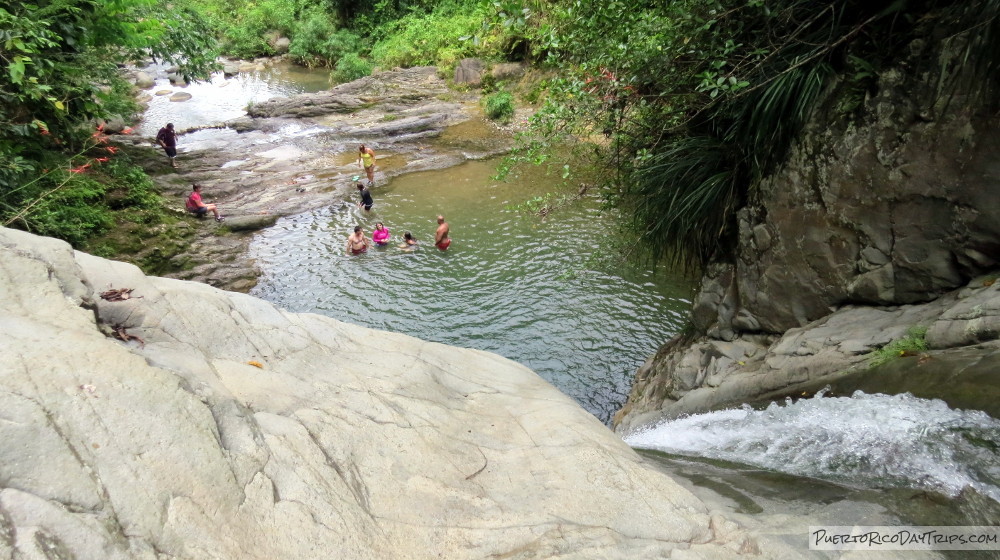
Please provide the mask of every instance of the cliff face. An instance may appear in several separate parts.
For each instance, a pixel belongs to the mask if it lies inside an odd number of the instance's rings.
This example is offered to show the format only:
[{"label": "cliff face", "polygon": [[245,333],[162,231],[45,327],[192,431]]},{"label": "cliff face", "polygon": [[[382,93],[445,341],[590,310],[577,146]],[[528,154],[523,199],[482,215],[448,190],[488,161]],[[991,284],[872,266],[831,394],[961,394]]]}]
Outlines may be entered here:
[{"label": "cliff face", "polygon": [[[698,328],[725,338],[736,332],[762,332],[778,334],[823,317],[842,305],[896,305],[929,301],[999,266],[1000,251],[1000,119],[964,106],[961,99],[937,97],[915,78],[893,71],[881,77],[878,96],[871,100],[867,123],[845,127],[828,127],[832,117],[821,111],[782,170],[761,184],[758,203],[743,210],[739,215],[740,233],[736,264],[719,268],[707,281],[692,315]],[[733,305],[716,305],[728,296]]]},{"label": "cliff face", "polygon": [[[913,325],[872,320],[883,328],[877,332],[864,325],[843,324],[834,339],[855,341],[849,350],[828,356],[807,368],[792,367],[785,374],[768,366],[769,383],[751,381],[757,360],[783,355],[783,343],[814,328],[828,328],[842,310],[864,305],[875,311],[894,312],[899,306],[930,302],[949,292],[984,281],[1000,267],[1000,118],[932,75],[911,70],[917,65],[903,65],[880,76],[877,95],[866,100],[864,117],[847,126],[838,121],[836,95],[818,110],[783,168],[762,183],[751,204],[739,212],[739,241],[734,264],[716,264],[705,276],[691,313],[694,327],[706,336],[666,346],[642,368],[619,422],[634,426],[636,414],[650,420],[659,412],[673,414],[736,404],[806,381],[827,380],[864,364],[861,355],[881,346]],[[676,406],[690,391],[712,391],[731,374],[742,380],[742,388],[715,395],[689,407]],[[954,67],[955,55],[942,50],[934,55],[940,68]],[[792,355],[816,355],[819,348],[837,346],[829,340],[817,340],[814,349]],[[919,316],[926,326],[945,312],[940,309]],[[714,358],[728,356],[736,368],[718,363]],[[913,51],[926,50],[919,41]]]},{"label": "cliff face", "polygon": [[[119,559],[474,558],[663,558],[682,548],[691,558],[732,558],[762,549],[766,558],[796,556],[788,547],[767,545],[733,523],[710,513],[698,499],[644,462],[592,416],[526,368],[498,356],[344,324],[319,315],[286,313],[258,299],[193,283],[145,276],[135,267],[72,251],[65,243],[0,228],[0,475],[0,558]],[[98,296],[112,289],[131,297],[115,302]]]}]

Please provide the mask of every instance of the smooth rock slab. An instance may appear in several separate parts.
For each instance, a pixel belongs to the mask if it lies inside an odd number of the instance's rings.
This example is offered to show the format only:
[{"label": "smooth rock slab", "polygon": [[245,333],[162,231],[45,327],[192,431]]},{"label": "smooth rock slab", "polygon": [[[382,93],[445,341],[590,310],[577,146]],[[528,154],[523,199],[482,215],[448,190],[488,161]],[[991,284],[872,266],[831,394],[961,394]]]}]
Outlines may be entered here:
[{"label": "smooth rock slab", "polygon": [[257,215],[235,216],[226,216],[225,221],[223,225],[232,231],[253,231],[266,228],[274,225],[279,216],[273,215]]},{"label": "smooth rock slab", "polygon": [[[799,556],[785,545],[767,541],[710,512],[704,504],[669,478],[647,467],[637,455],[591,415],[525,367],[491,353],[451,347],[346,324],[319,315],[287,313],[259,299],[190,282],[144,276],[136,267],[72,251],[66,243],[0,228],[0,393],[6,398],[0,430],[0,480],[0,558],[175,559],[622,558],[784,558]],[[130,300],[109,303],[98,295],[109,288],[132,288]]]}]

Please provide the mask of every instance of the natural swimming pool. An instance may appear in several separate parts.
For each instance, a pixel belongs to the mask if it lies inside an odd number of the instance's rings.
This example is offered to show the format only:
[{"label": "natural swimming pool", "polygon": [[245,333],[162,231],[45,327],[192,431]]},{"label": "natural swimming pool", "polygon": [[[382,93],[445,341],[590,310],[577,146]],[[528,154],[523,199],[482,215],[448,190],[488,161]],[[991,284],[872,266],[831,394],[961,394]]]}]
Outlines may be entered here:
[{"label": "natural swimming pool", "polygon": [[[447,169],[403,175],[371,190],[376,203],[371,214],[335,199],[329,207],[279,220],[278,224],[255,237],[250,251],[264,272],[259,284],[251,293],[293,311],[315,312],[371,328],[400,332],[431,341],[494,352],[529,366],[606,423],[624,401],[637,367],[679,329],[689,306],[689,283],[680,277],[642,267],[621,258],[614,240],[615,225],[592,193],[542,218],[533,213],[515,209],[526,201],[556,190],[538,168],[510,182],[495,181],[495,161],[473,161]],[[368,237],[379,220],[392,231],[393,243],[353,258],[345,255],[345,240],[355,225],[362,225]],[[446,253],[433,248],[436,215],[441,212],[450,224],[454,243]],[[405,231],[411,231],[420,242],[420,249],[410,254],[397,248]]]}]

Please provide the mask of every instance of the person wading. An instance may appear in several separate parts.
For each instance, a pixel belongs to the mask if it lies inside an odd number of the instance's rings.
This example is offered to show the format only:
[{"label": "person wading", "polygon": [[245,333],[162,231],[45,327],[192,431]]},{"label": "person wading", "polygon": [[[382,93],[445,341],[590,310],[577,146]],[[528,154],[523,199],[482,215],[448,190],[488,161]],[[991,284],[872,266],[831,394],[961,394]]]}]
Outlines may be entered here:
[{"label": "person wading", "polygon": [[359,255],[365,253],[370,245],[370,242],[363,232],[363,228],[360,226],[356,226],[353,233],[347,237],[346,250],[348,255]]},{"label": "person wading", "polygon": [[438,215],[437,220],[438,226],[435,235],[435,245],[439,250],[443,251],[447,250],[451,243],[451,238],[449,237],[450,229],[449,224],[444,219],[443,215]]}]

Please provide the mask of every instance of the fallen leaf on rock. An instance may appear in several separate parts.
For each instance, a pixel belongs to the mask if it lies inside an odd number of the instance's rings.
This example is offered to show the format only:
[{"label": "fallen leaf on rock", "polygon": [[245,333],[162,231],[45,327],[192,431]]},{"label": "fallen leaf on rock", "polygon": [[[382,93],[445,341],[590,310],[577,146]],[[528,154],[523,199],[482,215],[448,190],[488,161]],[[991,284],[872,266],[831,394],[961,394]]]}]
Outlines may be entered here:
[{"label": "fallen leaf on rock", "polygon": [[[130,288],[121,288],[119,289],[110,289],[100,294],[101,298],[108,301],[122,301],[130,299],[133,297],[131,293],[135,290]],[[140,298],[143,296],[134,296],[135,298]]]},{"label": "fallen leaf on rock", "polygon": [[264,365],[259,362],[251,360],[247,362],[247,364],[258,368],[263,369]]},{"label": "fallen leaf on rock", "polygon": [[136,340],[143,346],[145,345],[145,341],[141,337],[127,333],[126,329],[127,328],[121,325],[114,326],[113,332],[116,337],[123,341],[128,342],[132,340]]}]

